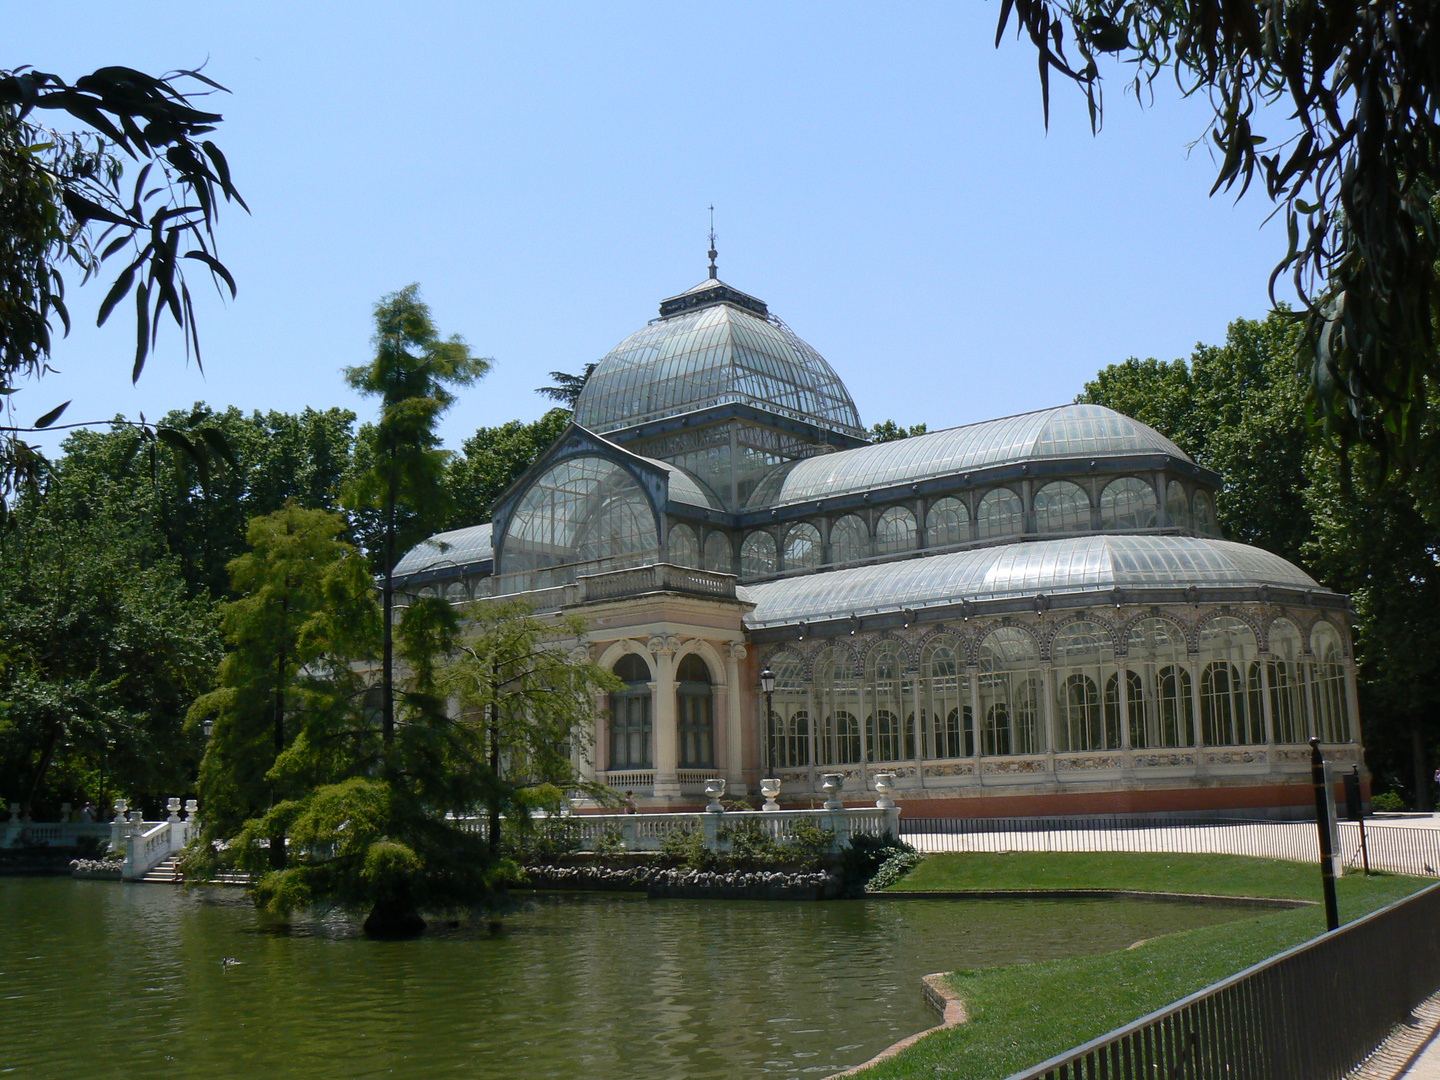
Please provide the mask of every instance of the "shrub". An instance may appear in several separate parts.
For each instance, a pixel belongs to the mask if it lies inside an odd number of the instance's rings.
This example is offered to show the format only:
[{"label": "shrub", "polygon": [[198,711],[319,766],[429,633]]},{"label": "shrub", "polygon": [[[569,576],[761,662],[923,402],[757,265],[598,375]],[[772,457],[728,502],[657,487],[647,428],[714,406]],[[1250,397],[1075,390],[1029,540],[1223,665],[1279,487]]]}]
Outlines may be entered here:
[{"label": "shrub", "polygon": [[616,856],[624,853],[625,849],[623,836],[619,827],[611,826],[603,830],[596,836],[593,846],[593,850],[596,856],[604,858]]},{"label": "shrub", "polygon": [[1371,802],[1372,810],[1378,812],[1398,812],[1406,809],[1406,802],[1400,794],[1392,791],[1379,793],[1372,796]]},{"label": "shrub", "polygon": [[912,850],[900,850],[895,852],[881,864],[865,887],[867,891],[878,892],[898,882],[925,858],[922,853]]},{"label": "shrub", "polygon": [[862,894],[879,869],[890,857],[898,852],[914,852],[915,848],[897,839],[891,832],[879,837],[863,834],[853,836],[841,855],[839,871],[844,894],[852,896]]}]

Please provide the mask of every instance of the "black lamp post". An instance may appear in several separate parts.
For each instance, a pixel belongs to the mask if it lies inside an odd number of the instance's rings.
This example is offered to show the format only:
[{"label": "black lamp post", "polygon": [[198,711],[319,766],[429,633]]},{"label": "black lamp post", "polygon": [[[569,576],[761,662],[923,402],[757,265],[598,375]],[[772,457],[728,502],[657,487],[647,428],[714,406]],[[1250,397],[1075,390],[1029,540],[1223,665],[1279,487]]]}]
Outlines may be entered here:
[{"label": "black lamp post", "polygon": [[773,726],[772,722],[773,712],[773,694],[776,682],[776,677],[773,671],[767,666],[759,674],[760,686],[765,699],[765,743],[767,750],[767,758],[771,759],[767,763],[773,766]]}]

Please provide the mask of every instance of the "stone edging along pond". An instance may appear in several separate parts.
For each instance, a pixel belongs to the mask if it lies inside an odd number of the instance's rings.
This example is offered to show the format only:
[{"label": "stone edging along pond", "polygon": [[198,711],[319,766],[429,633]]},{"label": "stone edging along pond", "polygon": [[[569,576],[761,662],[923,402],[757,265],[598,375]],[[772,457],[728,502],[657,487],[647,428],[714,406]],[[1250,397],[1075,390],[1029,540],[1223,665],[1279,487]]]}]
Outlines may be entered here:
[{"label": "stone edging along pond", "polygon": [[641,865],[625,867],[540,865],[526,867],[526,888],[539,890],[554,889],[641,892],[652,898],[689,898],[817,900],[834,898],[840,894],[842,883],[839,877],[826,871],[739,871],[717,872]]}]

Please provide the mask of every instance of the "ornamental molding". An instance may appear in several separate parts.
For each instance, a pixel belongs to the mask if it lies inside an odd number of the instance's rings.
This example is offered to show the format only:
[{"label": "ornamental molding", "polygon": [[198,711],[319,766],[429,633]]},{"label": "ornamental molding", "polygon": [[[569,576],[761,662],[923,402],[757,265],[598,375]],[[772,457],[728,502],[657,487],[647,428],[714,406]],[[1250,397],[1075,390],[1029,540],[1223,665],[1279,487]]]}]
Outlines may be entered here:
[{"label": "ornamental molding", "polygon": [[1049,772],[1048,762],[1044,760],[1027,760],[999,761],[985,760],[983,764],[983,774],[988,775],[1044,774]]},{"label": "ornamental molding", "polygon": [[588,647],[581,645],[571,649],[568,655],[570,663],[577,665],[588,663],[591,659],[591,652]]},{"label": "ornamental molding", "polygon": [[1079,611],[1060,618],[1045,637],[1041,646],[1041,660],[1051,660],[1051,648],[1055,639],[1065,628],[1081,623],[1087,623],[1099,627],[1110,639],[1112,651],[1118,656],[1122,651],[1121,640],[1112,621],[1107,618],[1088,611]]},{"label": "ornamental molding", "polygon": [[[1130,634],[1137,625],[1145,621],[1156,620],[1165,622],[1177,629],[1188,654],[1196,651],[1193,626],[1171,613],[1163,612],[1157,607],[1153,607],[1135,612],[1117,626],[1117,640],[1123,643],[1124,653],[1127,657]],[[1121,648],[1117,646],[1117,656]]]},{"label": "ornamental molding", "polygon": [[1131,763],[1133,767],[1151,767],[1192,766],[1196,764],[1196,757],[1195,753],[1143,753],[1132,755]]},{"label": "ornamental molding", "polygon": [[[738,661],[743,660],[748,656],[748,651],[745,644],[736,642],[730,642],[727,647],[727,654],[729,658]],[[773,655],[779,655],[786,650],[777,650]]]},{"label": "ornamental molding", "polygon": [[967,776],[975,776],[975,765],[971,763],[956,763],[958,764],[928,765],[923,767],[922,775],[926,777]]},{"label": "ornamental molding", "polygon": [[1204,756],[1205,764],[1264,764],[1268,762],[1267,752],[1263,750],[1234,750],[1228,751],[1206,752]]},{"label": "ornamental molding", "polygon": [[1120,756],[1086,756],[1084,757],[1056,757],[1056,771],[1085,771],[1105,769],[1118,769],[1123,767],[1124,761]]}]

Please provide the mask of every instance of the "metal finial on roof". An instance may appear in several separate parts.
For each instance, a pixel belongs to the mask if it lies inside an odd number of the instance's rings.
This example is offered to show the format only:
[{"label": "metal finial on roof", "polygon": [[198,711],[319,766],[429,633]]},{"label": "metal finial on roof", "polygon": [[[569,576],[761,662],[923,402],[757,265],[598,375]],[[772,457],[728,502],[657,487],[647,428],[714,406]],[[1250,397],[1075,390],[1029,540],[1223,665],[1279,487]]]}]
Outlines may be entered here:
[{"label": "metal finial on roof", "polygon": [[709,207],[711,220],[710,224],[709,240],[710,246],[708,253],[710,261],[709,266],[709,278],[718,280],[718,275],[716,263],[717,252],[715,243],[716,239],[716,235],[714,229],[714,209],[713,204]]}]

